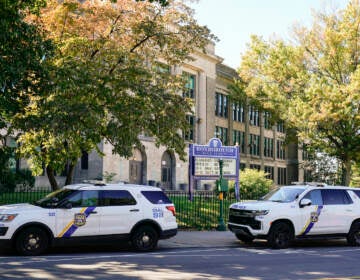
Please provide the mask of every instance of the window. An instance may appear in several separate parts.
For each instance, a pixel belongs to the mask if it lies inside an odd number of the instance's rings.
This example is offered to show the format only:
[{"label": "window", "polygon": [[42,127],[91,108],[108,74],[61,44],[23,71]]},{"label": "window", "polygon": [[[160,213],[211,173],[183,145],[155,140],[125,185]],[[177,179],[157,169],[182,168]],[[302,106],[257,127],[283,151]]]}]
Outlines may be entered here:
[{"label": "window", "polygon": [[260,117],[259,110],[254,106],[250,106],[249,109],[249,119],[250,125],[256,126],[260,126]]},{"label": "window", "polygon": [[184,77],[186,80],[185,91],[183,93],[183,97],[192,98],[192,100],[195,96],[195,76],[188,73],[183,73]]},{"label": "window", "polygon": [[246,164],[244,163],[240,163],[240,170],[244,171],[246,167]]},{"label": "window", "polygon": [[233,138],[232,145],[238,145],[240,149],[240,152],[243,153],[245,152],[245,132],[234,130],[233,131]]},{"label": "window", "polygon": [[216,93],[215,100],[215,115],[221,117],[227,118],[228,116],[228,97],[225,95],[220,93]]},{"label": "window", "polygon": [[264,157],[268,157],[272,158],[273,156],[273,150],[274,146],[273,144],[273,140],[274,139],[265,137],[264,140]]},{"label": "window", "polygon": [[279,159],[285,159],[286,155],[285,154],[285,148],[284,141],[280,140],[277,140],[276,143],[277,147],[276,148],[276,157]]},{"label": "window", "polygon": [[269,112],[264,112],[264,125],[265,129],[270,129],[272,128],[271,117],[271,113]]},{"label": "window", "polygon": [[191,141],[195,140],[194,139],[194,127],[195,117],[191,115],[187,115],[186,117],[189,124],[189,129],[183,133],[184,140]]},{"label": "window", "polygon": [[84,170],[88,170],[88,162],[89,164],[88,153],[85,151],[82,152],[81,161],[81,169]]},{"label": "window", "polygon": [[136,205],[137,203],[133,196],[127,191],[123,190],[103,190],[105,191],[100,191],[101,205],[104,206],[117,206],[132,205]]},{"label": "window", "polygon": [[98,191],[94,190],[88,190],[84,191],[79,191],[77,192],[72,196],[67,200],[72,204],[72,207],[81,207],[98,206],[98,198],[99,194]]},{"label": "window", "polygon": [[221,140],[223,145],[228,145],[228,129],[223,127],[216,126],[216,134],[220,140]]},{"label": "window", "polygon": [[250,154],[252,155],[259,156],[260,154],[260,137],[257,135],[250,134],[249,136],[249,140]]},{"label": "window", "polygon": [[260,171],[261,167],[260,165],[256,164],[250,164],[250,169],[254,169]]},{"label": "window", "polygon": [[283,121],[279,121],[277,124],[277,131],[283,133],[285,133],[285,126]]},{"label": "window", "polygon": [[142,191],[141,193],[145,196],[148,201],[149,201],[153,204],[170,204],[172,203],[168,197],[167,198],[166,194],[160,191]]},{"label": "window", "polygon": [[334,190],[329,189],[328,189],[321,190],[324,205],[337,205],[348,204],[352,204],[352,201],[346,190],[338,190],[334,189]]},{"label": "window", "polygon": [[322,201],[321,191],[319,190],[312,190],[303,197],[309,199],[310,199],[312,203],[312,205],[323,205],[323,199]]},{"label": "window", "polygon": [[232,107],[232,111],[233,121],[241,122],[244,123],[245,121],[245,111],[243,105],[242,105],[238,103],[233,103]]},{"label": "window", "polygon": [[287,176],[286,175],[287,172],[286,168],[282,168],[278,167],[278,176],[277,181],[278,185],[285,185],[287,180]]},{"label": "window", "polygon": [[269,179],[273,180],[274,178],[274,167],[270,166],[264,166],[264,172],[267,173],[266,178]]}]

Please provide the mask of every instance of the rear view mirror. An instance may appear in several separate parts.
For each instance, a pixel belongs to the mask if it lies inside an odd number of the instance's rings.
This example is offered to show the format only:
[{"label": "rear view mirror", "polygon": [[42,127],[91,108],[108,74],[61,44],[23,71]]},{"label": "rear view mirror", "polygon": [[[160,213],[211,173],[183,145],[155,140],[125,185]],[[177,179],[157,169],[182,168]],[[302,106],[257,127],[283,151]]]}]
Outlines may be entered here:
[{"label": "rear view mirror", "polygon": [[300,201],[300,206],[301,208],[306,206],[310,206],[312,203],[313,202],[309,199],[305,198]]}]

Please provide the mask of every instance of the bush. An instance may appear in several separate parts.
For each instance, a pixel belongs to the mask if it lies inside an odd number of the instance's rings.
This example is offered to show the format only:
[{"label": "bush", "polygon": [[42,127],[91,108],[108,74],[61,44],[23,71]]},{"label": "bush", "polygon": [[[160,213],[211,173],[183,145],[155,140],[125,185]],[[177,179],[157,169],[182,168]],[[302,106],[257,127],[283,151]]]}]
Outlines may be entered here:
[{"label": "bush", "polygon": [[[270,189],[273,184],[272,180],[266,178],[267,174],[263,171],[259,171],[255,169],[246,169],[240,172],[240,200],[253,200],[258,199],[264,195],[269,192]],[[231,184],[230,188],[230,192],[234,193],[234,184]]]}]

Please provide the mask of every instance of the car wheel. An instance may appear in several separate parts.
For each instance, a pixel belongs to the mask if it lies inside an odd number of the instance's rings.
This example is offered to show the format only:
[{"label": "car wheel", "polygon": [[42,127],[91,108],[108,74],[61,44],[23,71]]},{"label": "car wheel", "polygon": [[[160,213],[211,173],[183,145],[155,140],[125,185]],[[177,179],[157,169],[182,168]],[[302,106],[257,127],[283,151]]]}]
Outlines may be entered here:
[{"label": "car wheel", "polygon": [[16,250],[19,254],[24,255],[30,256],[39,255],[43,253],[48,249],[49,245],[49,238],[46,232],[40,228],[36,227],[30,227],[21,231],[17,236],[15,240],[15,246]]},{"label": "car wheel", "polygon": [[287,223],[281,222],[279,222],[271,226],[270,233],[268,238],[268,242],[270,246],[274,249],[283,249],[289,247],[289,246],[292,241],[294,237],[293,231],[291,227]]},{"label": "car wheel", "polygon": [[131,240],[133,247],[138,251],[150,251],[156,248],[159,237],[157,232],[153,227],[149,226],[142,226],[135,230],[135,231],[132,235]]},{"label": "car wheel", "polygon": [[240,233],[234,235],[236,236],[238,240],[242,241],[244,243],[253,243],[251,242],[255,239],[253,237],[242,234],[238,234]]},{"label": "car wheel", "polygon": [[360,222],[357,222],[352,225],[348,234],[347,237],[348,244],[352,246],[360,246]]}]

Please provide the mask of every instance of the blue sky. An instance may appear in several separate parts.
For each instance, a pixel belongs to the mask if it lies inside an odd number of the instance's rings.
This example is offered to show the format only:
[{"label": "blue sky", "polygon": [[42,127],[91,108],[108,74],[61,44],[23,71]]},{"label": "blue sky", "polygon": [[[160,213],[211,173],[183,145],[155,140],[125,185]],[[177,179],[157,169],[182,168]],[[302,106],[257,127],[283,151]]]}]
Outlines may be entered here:
[{"label": "blue sky", "polygon": [[251,34],[260,35],[267,40],[275,35],[280,38],[287,39],[291,38],[291,28],[295,22],[303,25],[310,26],[312,21],[312,10],[319,11],[333,11],[334,9],[345,8],[349,0],[198,0],[200,1],[189,5],[196,11],[195,17],[201,25],[207,25],[210,29],[220,40],[216,45],[216,54],[224,58],[224,63],[236,69],[240,65],[241,57],[241,53],[245,52],[247,43],[249,43]]}]

